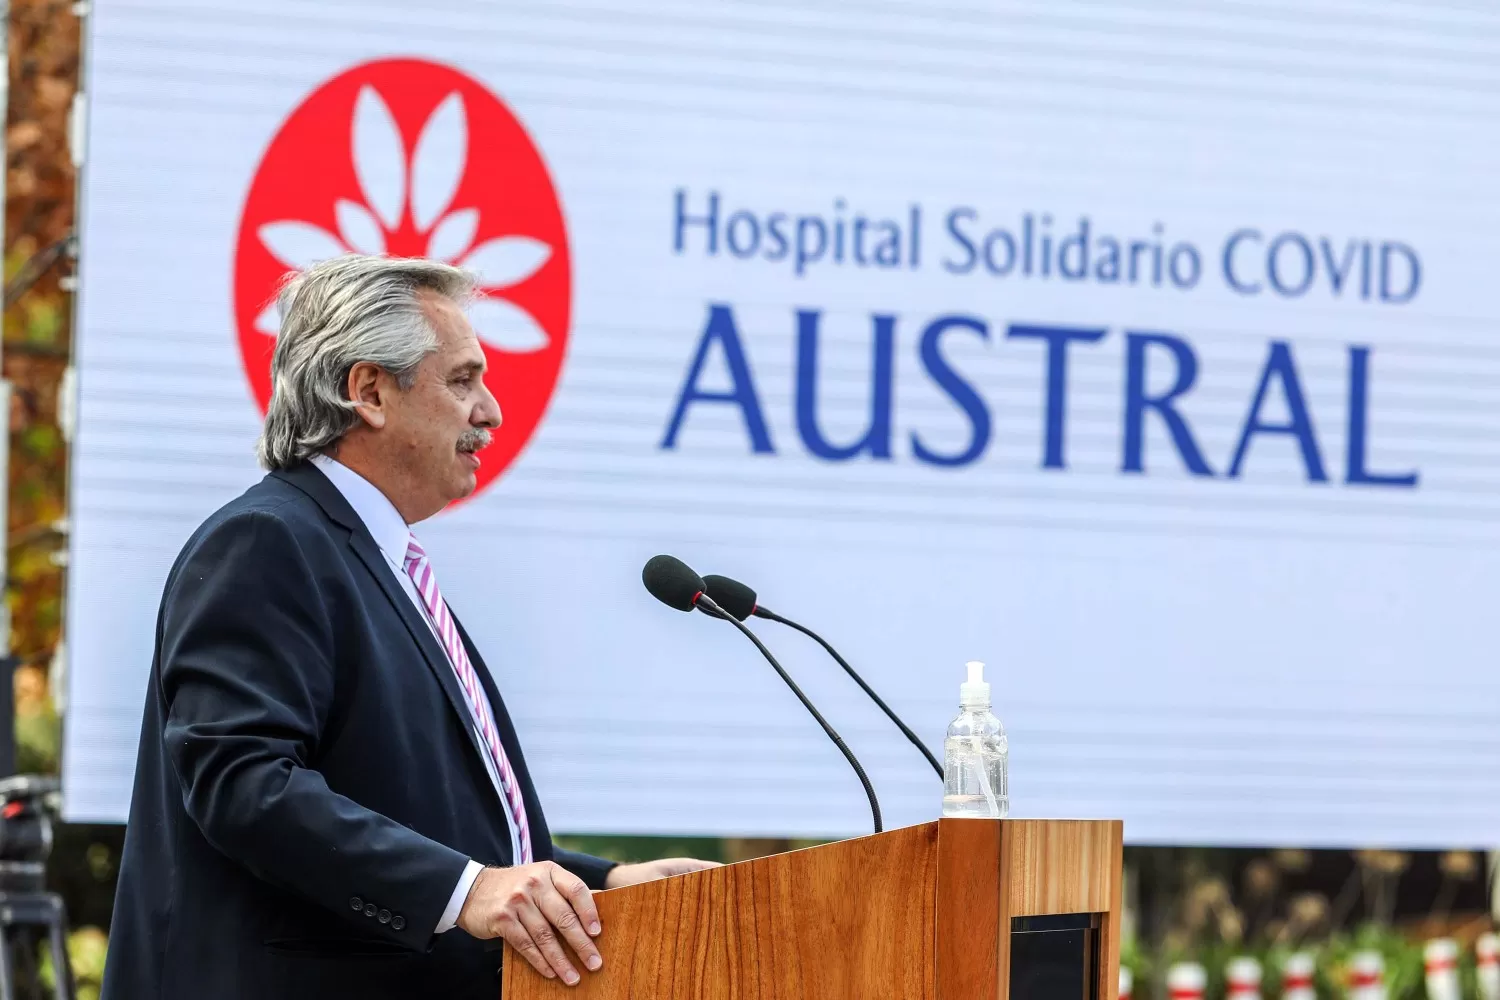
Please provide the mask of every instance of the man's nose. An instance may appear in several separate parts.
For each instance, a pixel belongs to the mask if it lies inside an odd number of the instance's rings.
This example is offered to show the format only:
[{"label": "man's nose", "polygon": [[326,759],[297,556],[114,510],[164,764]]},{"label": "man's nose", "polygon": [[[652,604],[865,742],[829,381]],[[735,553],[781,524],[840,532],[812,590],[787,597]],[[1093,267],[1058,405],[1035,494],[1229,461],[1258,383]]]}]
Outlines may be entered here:
[{"label": "man's nose", "polygon": [[483,389],[483,398],[476,408],[472,422],[474,426],[490,429],[498,428],[502,422],[502,414],[498,402],[487,386],[482,383]]}]

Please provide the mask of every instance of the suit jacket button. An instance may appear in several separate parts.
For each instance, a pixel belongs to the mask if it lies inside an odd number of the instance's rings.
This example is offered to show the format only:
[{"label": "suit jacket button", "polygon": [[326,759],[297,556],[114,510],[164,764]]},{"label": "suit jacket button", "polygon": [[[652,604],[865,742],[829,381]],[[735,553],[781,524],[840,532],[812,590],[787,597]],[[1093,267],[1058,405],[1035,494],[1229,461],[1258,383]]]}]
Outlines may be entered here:
[{"label": "suit jacket button", "polygon": [[391,914],[389,910],[385,909],[380,909],[377,918],[382,925],[391,922]]},{"label": "suit jacket button", "polygon": [[372,917],[376,916],[377,908],[373,903],[367,903],[363,908],[363,914],[367,917]]},{"label": "suit jacket button", "polygon": [[353,911],[361,911],[363,907],[363,901],[360,897],[356,896],[350,899],[349,903]]},{"label": "suit jacket button", "polygon": [[399,932],[406,926],[406,922],[402,916],[398,914],[392,917],[390,926],[394,930]]}]

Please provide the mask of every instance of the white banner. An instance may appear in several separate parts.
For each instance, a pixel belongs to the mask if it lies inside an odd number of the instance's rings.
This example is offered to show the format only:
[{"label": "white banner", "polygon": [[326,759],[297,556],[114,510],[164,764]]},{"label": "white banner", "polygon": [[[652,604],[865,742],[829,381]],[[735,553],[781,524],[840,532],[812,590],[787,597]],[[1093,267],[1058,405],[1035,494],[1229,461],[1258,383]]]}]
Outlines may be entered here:
[{"label": "white banner", "polygon": [[[69,626],[66,809],[73,820],[125,817],[161,583],[193,527],[260,476],[252,459],[276,325],[266,301],[285,270],[348,249],[437,256],[479,270],[487,293],[473,313],[506,417],[476,496],[417,529],[515,714],[555,830],[849,836],[868,824],[854,775],[747,642],[719,622],[669,612],[640,589],[640,564],[662,550],[757,586],[766,605],[822,630],[936,749],[969,658],[986,659],[1010,739],[1014,815],[1123,817],[1132,843],[1474,846],[1500,843],[1500,674],[1494,670],[1494,609],[1500,600],[1500,352],[1492,235],[1500,226],[1500,21],[1483,11],[1336,2],[1174,8],[1157,4],[927,4],[458,3],[100,0],[91,16]],[[811,642],[765,622],[757,628],[867,764],[893,826],[936,816],[942,790],[920,757]]]}]

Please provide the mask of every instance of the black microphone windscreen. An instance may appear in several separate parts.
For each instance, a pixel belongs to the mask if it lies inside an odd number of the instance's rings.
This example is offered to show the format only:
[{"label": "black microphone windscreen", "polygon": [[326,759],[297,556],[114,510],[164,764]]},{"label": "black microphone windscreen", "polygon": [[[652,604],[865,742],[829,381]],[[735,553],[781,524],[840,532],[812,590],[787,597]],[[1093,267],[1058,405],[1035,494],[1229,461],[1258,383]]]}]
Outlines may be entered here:
[{"label": "black microphone windscreen", "polygon": [[643,567],[642,580],[647,590],[661,602],[675,609],[685,612],[693,611],[698,598],[706,589],[704,580],[682,561],[672,556],[663,554],[652,557]]},{"label": "black microphone windscreen", "polygon": [[755,612],[757,602],[757,596],[755,591],[741,582],[721,575],[711,574],[703,578],[707,595],[723,610],[742,622]]}]

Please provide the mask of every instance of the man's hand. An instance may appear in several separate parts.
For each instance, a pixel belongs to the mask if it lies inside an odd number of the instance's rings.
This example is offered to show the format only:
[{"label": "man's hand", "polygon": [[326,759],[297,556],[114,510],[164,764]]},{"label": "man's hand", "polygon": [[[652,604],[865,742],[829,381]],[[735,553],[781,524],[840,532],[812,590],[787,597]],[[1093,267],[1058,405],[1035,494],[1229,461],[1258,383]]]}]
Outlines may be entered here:
[{"label": "man's hand", "polygon": [[569,985],[576,985],[580,979],[561,944],[563,940],[590,971],[597,971],[603,962],[592,939],[602,930],[591,892],[582,880],[551,861],[508,868],[485,868],[476,878],[457,919],[457,926],[477,939],[503,938],[545,978],[561,978]]},{"label": "man's hand", "polygon": [[605,888],[613,889],[645,882],[720,866],[719,863],[685,858],[672,858],[634,864],[620,865],[611,870],[606,877]]}]

